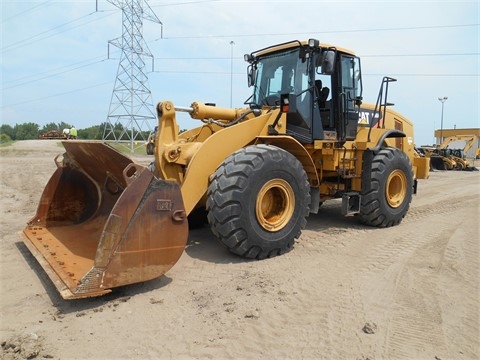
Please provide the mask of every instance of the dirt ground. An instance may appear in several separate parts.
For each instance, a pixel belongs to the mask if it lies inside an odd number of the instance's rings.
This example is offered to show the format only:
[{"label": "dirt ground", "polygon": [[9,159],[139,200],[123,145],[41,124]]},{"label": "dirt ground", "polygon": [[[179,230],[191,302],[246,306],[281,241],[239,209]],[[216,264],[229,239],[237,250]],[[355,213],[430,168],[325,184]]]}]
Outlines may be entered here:
[{"label": "dirt ground", "polygon": [[[65,301],[22,242],[20,232],[35,212],[41,192],[55,168],[54,157],[63,151],[56,141],[42,140],[17,142],[11,147],[0,149],[1,184],[0,257],[1,300],[0,355],[2,359],[336,359],[372,360],[377,359],[480,359],[479,266],[480,172],[433,172],[429,180],[420,181],[408,215],[398,227],[384,229],[365,227],[355,217],[343,218],[339,202],[325,203],[317,215],[310,215],[307,227],[291,252],[276,258],[260,261],[248,261],[232,255],[217,242],[207,227],[191,231],[187,248],[180,260],[165,276],[149,282],[123,287],[104,297]],[[152,157],[136,155],[135,160],[147,164]]]}]

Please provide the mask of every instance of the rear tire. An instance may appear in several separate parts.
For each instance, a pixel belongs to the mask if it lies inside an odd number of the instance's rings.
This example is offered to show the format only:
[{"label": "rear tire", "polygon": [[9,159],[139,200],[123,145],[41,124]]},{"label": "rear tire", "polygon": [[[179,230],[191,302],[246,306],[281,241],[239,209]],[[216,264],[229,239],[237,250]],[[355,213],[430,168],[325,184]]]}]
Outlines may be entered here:
[{"label": "rear tire", "polygon": [[373,156],[371,163],[371,168],[363,168],[364,176],[362,183],[362,188],[361,209],[360,213],[362,221],[367,225],[379,227],[388,227],[396,225],[400,223],[407,213],[412,199],[413,191],[413,172],[411,162],[404,152],[396,148],[383,148]]},{"label": "rear tire", "polygon": [[219,167],[213,176],[207,194],[208,220],[215,235],[231,252],[246,258],[262,259],[282,254],[290,250],[306,224],[306,219],[309,214],[310,190],[308,179],[302,165],[293,155],[278,147],[265,145],[253,145],[239,150],[228,157]]}]

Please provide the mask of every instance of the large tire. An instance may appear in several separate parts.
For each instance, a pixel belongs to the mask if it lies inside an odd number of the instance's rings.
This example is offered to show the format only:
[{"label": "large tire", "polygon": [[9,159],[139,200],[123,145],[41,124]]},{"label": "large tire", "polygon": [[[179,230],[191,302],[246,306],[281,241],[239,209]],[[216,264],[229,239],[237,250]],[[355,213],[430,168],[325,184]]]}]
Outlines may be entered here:
[{"label": "large tire", "polygon": [[413,191],[413,170],[410,160],[404,152],[398,149],[389,147],[382,149],[374,154],[370,165],[370,161],[364,161],[362,184],[361,206],[360,215],[363,222],[368,225],[379,227],[388,227],[396,225],[400,223],[407,213],[412,199]]},{"label": "large tire", "polygon": [[207,194],[207,202],[208,220],[215,236],[232,252],[243,257],[261,259],[282,254],[290,250],[306,225],[310,204],[310,188],[306,173],[301,164],[292,154],[278,147],[265,145],[255,145],[243,148],[234,153],[223,162],[212,177]]}]

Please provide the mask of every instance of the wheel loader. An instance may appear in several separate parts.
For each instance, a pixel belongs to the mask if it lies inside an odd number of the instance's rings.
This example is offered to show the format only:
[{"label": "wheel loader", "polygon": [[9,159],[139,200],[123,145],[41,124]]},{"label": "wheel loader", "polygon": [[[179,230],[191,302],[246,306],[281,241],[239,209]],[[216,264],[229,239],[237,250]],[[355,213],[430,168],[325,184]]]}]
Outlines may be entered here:
[{"label": "wheel loader", "polygon": [[421,148],[424,153],[426,157],[430,158],[430,169],[435,170],[452,170],[457,169],[457,163],[455,159],[451,156],[451,152],[447,149],[441,149],[437,147],[427,146],[422,146]]},{"label": "wheel loader", "polygon": [[[429,158],[415,156],[412,123],[392,109],[387,99],[389,84],[396,80],[387,76],[383,80],[376,102],[363,103],[360,60],[352,51],[311,40],[293,41],[268,47],[246,55],[248,84],[253,90],[243,108],[225,108],[199,102],[184,107],[165,100],[157,105],[158,127],[155,138],[154,161],[149,167],[141,166],[104,143],[87,141],[64,141],[65,152],[55,159],[57,168],[43,191],[36,214],[23,231],[25,244],[41,264],[65,300],[106,294],[116,287],[146,281],[160,276],[169,270],[181,256],[187,243],[189,219],[197,212],[204,213],[215,237],[233,253],[249,259],[264,259],[282,254],[290,250],[306,225],[309,213],[317,213],[322,202],[340,198],[343,216],[356,216],[364,224],[381,228],[398,225],[406,215],[417,188],[417,179],[429,178]],[[186,112],[199,121],[199,126],[179,134],[177,112]]]},{"label": "wheel loader", "polygon": [[[446,152],[450,152],[450,158],[455,161],[457,170],[474,171],[476,168],[470,165],[470,164],[466,157],[468,152],[478,141],[478,137],[474,135],[456,135],[445,138],[444,140],[439,146],[439,150]],[[463,148],[450,148],[449,145],[453,142],[457,142],[460,141],[465,142]]]}]

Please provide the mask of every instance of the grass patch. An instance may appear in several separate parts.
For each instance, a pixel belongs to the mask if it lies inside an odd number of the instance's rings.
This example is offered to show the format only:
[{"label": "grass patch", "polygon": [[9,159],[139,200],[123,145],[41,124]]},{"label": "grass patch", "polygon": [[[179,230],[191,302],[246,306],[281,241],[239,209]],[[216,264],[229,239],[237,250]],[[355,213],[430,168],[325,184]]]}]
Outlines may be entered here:
[{"label": "grass patch", "polygon": [[13,139],[12,141],[7,141],[3,142],[5,141],[0,142],[0,149],[2,149],[7,148],[7,147],[12,145],[14,143]]},{"label": "grass patch", "polygon": [[129,143],[125,143],[107,142],[107,144],[111,146],[117,150],[118,151],[124,154],[129,155],[135,154],[136,155],[146,155],[146,150],[145,143],[142,141],[138,141],[136,145],[134,143],[133,148],[133,153],[131,150],[131,144]]}]

